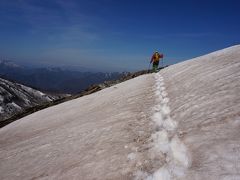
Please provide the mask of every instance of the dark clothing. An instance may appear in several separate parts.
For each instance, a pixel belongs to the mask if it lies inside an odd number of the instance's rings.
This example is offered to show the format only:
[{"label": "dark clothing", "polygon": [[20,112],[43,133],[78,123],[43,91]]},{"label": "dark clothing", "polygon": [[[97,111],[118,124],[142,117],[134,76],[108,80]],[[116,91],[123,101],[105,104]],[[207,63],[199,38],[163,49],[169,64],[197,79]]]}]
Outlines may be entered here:
[{"label": "dark clothing", "polygon": [[159,63],[159,61],[155,61],[157,62],[153,62],[153,72],[157,72],[158,67]]}]

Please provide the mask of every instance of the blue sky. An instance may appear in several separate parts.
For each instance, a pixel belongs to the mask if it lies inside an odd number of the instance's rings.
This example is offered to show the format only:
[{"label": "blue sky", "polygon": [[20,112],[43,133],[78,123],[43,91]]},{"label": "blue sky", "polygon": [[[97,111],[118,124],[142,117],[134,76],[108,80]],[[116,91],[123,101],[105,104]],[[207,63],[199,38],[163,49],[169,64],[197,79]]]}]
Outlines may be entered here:
[{"label": "blue sky", "polygon": [[30,65],[53,66],[66,66],[78,69],[84,67],[96,70],[105,71],[140,70],[148,67],[148,63],[151,55],[156,50],[163,52],[165,56],[164,64],[172,64],[230,46],[239,44],[240,40],[240,2],[236,0],[180,0],[112,0],[0,0],[0,58],[13,60],[19,63]]}]

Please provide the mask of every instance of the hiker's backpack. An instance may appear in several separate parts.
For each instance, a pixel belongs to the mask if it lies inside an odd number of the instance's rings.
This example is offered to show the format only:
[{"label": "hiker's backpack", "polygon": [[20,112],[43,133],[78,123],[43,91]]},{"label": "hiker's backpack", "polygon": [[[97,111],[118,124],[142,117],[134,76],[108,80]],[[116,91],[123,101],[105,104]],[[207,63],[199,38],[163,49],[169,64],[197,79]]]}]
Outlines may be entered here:
[{"label": "hiker's backpack", "polygon": [[154,61],[159,61],[161,57],[162,58],[163,58],[163,54],[155,53],[154,55],[154,59],[153,57]]}]

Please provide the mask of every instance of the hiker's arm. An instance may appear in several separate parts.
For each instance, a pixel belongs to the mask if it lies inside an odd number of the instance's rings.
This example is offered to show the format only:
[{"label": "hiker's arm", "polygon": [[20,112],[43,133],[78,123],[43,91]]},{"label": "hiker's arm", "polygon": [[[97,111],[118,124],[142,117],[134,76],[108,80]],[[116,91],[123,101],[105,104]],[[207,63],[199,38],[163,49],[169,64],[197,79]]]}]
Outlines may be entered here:
[{"label": "hiker's arm", "polygon": [[154,56],[152,56],[150,63],[151,64],[153,62]]}]

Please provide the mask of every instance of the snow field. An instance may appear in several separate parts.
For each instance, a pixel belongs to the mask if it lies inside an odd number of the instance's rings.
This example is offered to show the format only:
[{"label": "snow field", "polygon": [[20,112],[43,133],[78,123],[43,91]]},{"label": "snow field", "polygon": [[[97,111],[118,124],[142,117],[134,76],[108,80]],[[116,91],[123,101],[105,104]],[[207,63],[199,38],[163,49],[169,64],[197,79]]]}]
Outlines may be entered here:
[{"label": "snow field", "polygon": [[4,127],[0,131],[0,157],[1,161],[0,180],[11,179],[15,180],[30,179],[82,179],[86,180],[99,179],[134,179],[133,173],[146,167],[150,169],[151,167],[150,161],[145,160],[148,154],[147,141],[151,135],[152,130],[152,126],[149,125],[151,112],[149,110],[154,105],[152,87],[155,83],[152,74],[133,79],[102,90],[93,94],[69,101],[37,112],[12,123]]},{"label": "snow field", "polygon": [[157,170],[151,175],[149,175],[144,179],[149,180],[166,180],[175,179],[179,177],[183,177],[184,173],[191,163],[190,157],[187,150],[186,146],[184,144],[179,138],[177,134],[177,126],[178,126],[177,122],[173,120],[170,116],[170,108],[168,105],[169,101],[167,92],[164,84],[164,80],[160,73],[155,74],[155,79],[156,83],[154,88],[156,99],[156,104],[153,108],[153,113],[152,120],[155,124],[157,130],[151,135],[152,143],[152,149],[149,151],[152,151],[152,158],[157,158],[157,156],[161,156],[165,157],[165,161],[164,165]]}]

